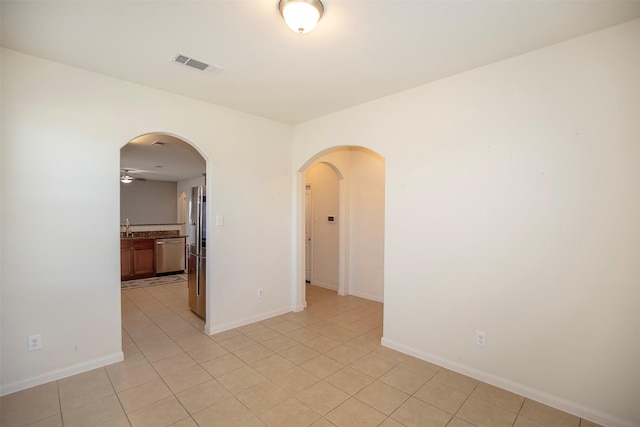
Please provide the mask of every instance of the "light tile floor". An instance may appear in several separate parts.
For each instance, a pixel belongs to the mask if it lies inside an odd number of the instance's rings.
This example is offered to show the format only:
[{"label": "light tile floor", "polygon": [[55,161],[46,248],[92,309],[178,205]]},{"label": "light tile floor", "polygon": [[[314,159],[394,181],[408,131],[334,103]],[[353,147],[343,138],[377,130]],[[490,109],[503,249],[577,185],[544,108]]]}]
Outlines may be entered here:
[{"label": "light tile floor", "polygon": [[591,427],[595,424],[473,379],[381,346],[383,304],[351,296],[342,297],[322,288],[307,286],[308,309],[300,313],[290,313],[211,336],[203,334],[203,322],[187,309],[186,282],[126,291],[122,293],[123,343],[125,361],[2,397],[0,425],[4,427],[23,426],[41,427],[158,426],[243,426],[378,426],[519,427],[562,426]]}]

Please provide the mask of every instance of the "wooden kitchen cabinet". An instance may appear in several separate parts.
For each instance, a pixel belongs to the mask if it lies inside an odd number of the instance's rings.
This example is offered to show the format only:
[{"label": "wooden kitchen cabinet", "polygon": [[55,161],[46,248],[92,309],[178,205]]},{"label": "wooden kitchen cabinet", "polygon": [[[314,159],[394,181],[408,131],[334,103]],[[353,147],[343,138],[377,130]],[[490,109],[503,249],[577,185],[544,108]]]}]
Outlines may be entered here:
[{"label": "wooden kitchen cabinet", "polygon": [[151,277],[155,275],[155,239],[121,239],[121,280],[127,280]]},{"label": "wooden kitchen cabinet", "polygon": [[127,239],[125,240],[121,240],[121,249],[120,247],[121,255],[121,280],[125,280],[132,275],[132,249],[131,240]]}]

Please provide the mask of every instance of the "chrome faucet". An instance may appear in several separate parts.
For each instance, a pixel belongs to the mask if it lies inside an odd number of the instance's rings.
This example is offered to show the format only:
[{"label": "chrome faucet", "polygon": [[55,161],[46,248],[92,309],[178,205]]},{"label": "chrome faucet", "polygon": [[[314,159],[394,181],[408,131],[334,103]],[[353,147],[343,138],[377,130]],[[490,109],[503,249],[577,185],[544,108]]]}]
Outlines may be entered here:
[{"label": "chrome faucet", "polygon": [[130,223],[128,218],[126,218],[125,229],[126,233],[126,237],[131,237],[131,232]]}]

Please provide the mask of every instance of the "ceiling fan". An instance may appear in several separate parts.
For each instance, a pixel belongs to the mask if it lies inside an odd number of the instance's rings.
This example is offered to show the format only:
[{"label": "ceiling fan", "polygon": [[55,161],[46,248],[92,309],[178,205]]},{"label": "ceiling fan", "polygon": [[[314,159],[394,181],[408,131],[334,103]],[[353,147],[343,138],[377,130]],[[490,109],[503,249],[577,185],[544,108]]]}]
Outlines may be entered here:
[{"label": "ceiling fan", "polygon": [[125,169],[120,171],[121,173],[120,178],[120,182],[126,184],[131,183],[133,180],[146,181],[146,179],[134,175],[130,170]]}]

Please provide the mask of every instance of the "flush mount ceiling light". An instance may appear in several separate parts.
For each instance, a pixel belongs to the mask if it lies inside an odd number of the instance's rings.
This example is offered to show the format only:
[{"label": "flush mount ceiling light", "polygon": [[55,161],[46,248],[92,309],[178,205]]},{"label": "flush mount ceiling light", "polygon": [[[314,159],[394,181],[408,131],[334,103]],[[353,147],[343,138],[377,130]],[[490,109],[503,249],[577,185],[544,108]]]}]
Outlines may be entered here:
[{"label": "flush mount ceiling light", "polygon": [[324,6],[320,0],[279,0],[279,10],[287,25],[291,30],[300,34],[306,33],[312,30],[322,16],[324,10]]}]

